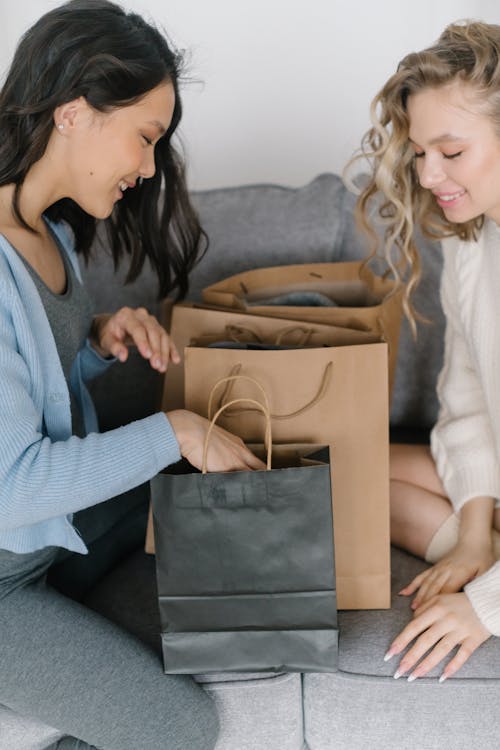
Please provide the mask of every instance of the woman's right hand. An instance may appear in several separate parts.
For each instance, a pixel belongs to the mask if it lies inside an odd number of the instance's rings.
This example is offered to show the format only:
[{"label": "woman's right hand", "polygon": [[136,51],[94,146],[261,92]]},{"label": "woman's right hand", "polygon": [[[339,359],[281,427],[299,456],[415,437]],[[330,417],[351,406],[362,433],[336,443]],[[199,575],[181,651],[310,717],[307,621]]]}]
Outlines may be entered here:
[{"label": "woman's right hand", "polygon": [[411,605],[412,609],[416,610],[433,597],[439,594],[459,592],[465,584],[488,570],[495,562],[491,541],[482,543],[459,541],[449,553],[433,566],[414,578],[412,582],[399,593],[408,596],[418,591]]},{"label": "woman's right hand", "polygon": [[[209,440],[207,458],[207,471],[212,472],[221,472],[243,470],[254,470],[265,469],[266,465],[248,449],[240,438],[214,424]],[[166,415],[174,431],[179,444],[181,455],[195,467],[201,470],[205,440],[210,423],[207,419],[189,411],[181,409],[167,412]]]}]

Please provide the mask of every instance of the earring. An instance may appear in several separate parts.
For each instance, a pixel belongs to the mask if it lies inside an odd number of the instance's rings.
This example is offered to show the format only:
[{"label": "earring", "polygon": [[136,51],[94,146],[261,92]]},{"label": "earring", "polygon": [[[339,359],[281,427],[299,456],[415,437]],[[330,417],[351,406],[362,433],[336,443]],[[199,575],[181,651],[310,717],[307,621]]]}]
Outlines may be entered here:
[{"label": "earring", "polygon": [[64,128],[64,124],[63,123],[59,123],[57,126],[57,127],[61,132]]}]

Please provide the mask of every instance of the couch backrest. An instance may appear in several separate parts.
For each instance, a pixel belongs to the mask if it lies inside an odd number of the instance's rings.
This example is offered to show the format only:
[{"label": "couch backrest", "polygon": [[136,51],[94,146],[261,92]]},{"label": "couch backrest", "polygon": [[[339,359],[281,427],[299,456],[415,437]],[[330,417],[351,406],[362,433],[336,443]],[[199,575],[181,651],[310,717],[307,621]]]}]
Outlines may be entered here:
[{"label": "couch backrest", "polygon": [[[235,187],[194,192],[192,197],[210,241],[209,250],[192,274],[189,299],[199,299],[204,286],[235,273],[257,267],[301,263],[353,260],[365,257],[367,250],[366,238],[356,229],[353,217],[355,198],[344,186],[340,177],[333,174],[321,174],[304,187],[292,188],[268,184]],[[433,321],[431,325],[420,325],[417,342],[413,341],[407,321],[403,321],[398,357],[398,363],[391,412],[391,424],[399,426],[431,426],[435,420],[437,409],[435,386],[442,359],[444,322],[439,300],[439,283],[442,262],[439,244],[419,238],[423,267],[423,278],[415,297],[416,309]],[[133,306],[144,305],[153,312],[158,312],[155,281],[150,269],[146,269],[134,284],[123,287],[123,271],[114,275],[111,260],[101,251],[97,252],[96,260],[84,273],[99,310],[114,310],[125,304]]]}]

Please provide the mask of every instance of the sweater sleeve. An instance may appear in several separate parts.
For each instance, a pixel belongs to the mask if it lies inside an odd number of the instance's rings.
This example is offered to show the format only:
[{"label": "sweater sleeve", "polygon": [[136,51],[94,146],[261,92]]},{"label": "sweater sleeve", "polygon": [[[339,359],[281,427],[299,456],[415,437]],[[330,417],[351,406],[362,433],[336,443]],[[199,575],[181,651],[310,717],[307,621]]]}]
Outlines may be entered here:
[{"label": "sweater sleeve", "polygon": [[464,590],[482,624],[495,636],[500,636],[500,562],[497,562],[484,574],[476,578],[465,586]]},{"label": "sweater sleeve", "polygon": [[[0,391],[0,529],[7,530],[72,513],[103,501],[128,490],[150,479],[164,467],[180,459],[179,447],[173,430],[165,414],[158,413],[106,433],[91,433],[83,439],[73,436],[65,440],[53,441],[42,433],[41,416],[32,397],[32,388],[36,389],[25,361],[17,351],[15,335],[5,308],[0,318],[0,370],[2,379]],[[3,293],[0,297],[0,309],[6,301]],[[57,408],[68,408],[64,404]]]},{"label": "sweater sleeve", "polygon": [[459,299],[459,283],[455,267],[457,256],[456,241],[443,242],[444,264],[441,286],[441,297],[446,319],[444,362],[438,381],[437,390],[440,406],[438,420],[431,434],[431,449],[439,475],[456,513],[470,499],[480,496],[495,497],[498,506],[500,495],[500,469],[495,451],[494,438],[480,380],[472,359],[461,318]]},{"label": "sweater sleeve", "polygon": [[81,361],[82,377],[85,382],[88,382],[106,371],[110,365],[117,361],[115,357],[110,357],[106,358],[101,356],[92,346],[88,337],[78,355]]}]

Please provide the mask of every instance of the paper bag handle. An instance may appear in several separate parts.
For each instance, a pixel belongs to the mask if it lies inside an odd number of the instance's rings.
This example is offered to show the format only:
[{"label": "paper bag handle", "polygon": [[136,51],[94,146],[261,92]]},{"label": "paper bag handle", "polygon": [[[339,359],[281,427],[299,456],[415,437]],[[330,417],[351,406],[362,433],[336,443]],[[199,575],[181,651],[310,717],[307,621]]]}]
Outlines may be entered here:
[{"label": "paper bag handle", "polygon": [[[212,417],[213,400],[215,392],[219,386],[225,383],[229,384],[236,380],[246,380],[256,385],[262,394],[265,406],[268,412],[270,412],[270,406],[267,394],[263,386],[255,379],[249,376],[239,374],[234,368],[232,372],[229,376],[222,378],[216,382],[211,391],[209,397],[207,411],[209,421]],[[226,396],[229,396],[230,388],[226,387],[221,397],[218,408],[223,405],[223,401]]]},{"label": "paper bag handle", "polygon": [[[325,368],[318,391],[311,400],[296,410],[287,414],[277,414],[269,413],[272,420],[281,420],[294,418],[307,411],[323,398],[331,380],[333,367],[333,362],[329,361]],[[237,374],[242,366],[239,362],[231,370],[233,374],[226,378],[220,379],[219,383],[241,379],[246,379],[254,383],[263,391],[268,409],[270,409],[267,395],[259,382],[248,376]],[[224,398],[230,395],[231,385],[222,394],[219,404],[222,404]],[[235,416],[243,411],[253,411],[253,409],[247,409],[243,410],[237,409],[227,416]],[[209,416],[211,409],[214,387],[209,399]]]},{"label": "paper bag handle", "polygon": [[249,335],[253,337],[258,343],[263,343],[262,339],[257,332],[248,326],[244,326],[233,324],[228,324],[225,329],[226,334],[228,339],[236,342],[241,343],[242,335]]},{"label": "paper bag handle", "polygon": [[283,338],[289,334],[297,331],[303,335],[299,341],[298,346],[302,346],[306,344],[310,339],[313,333],[313,328],[308,328],[298,325],[290,326],[283,329],[276,335],[275,344],[279,346],[282,342]]},{"label": "paper bag handle", "polygon": [[216,422],[220,414],[225,411],[228,407],[240,402],[244,402],[251,403],[264,413],[266,421],[266,426],[264,442],[267,449],[267,459],[266,466],[267,470],[271,470],[272,444],[271,419],[269,409],[255,399],[241,398],[236,398],[220,407],[211,420],[205,437],[202,462],[202,474],[207,474],[207,460],[209,439]]},{"label": "paper bag handle", "polygon": [[391,344],[390,337],[387,335],[385,327],[384,322],[381,316],[378,316],[376,320],[379,330],[380,336],[382,341],[387,344],[388,350],[388,356],[391,357]]}]

